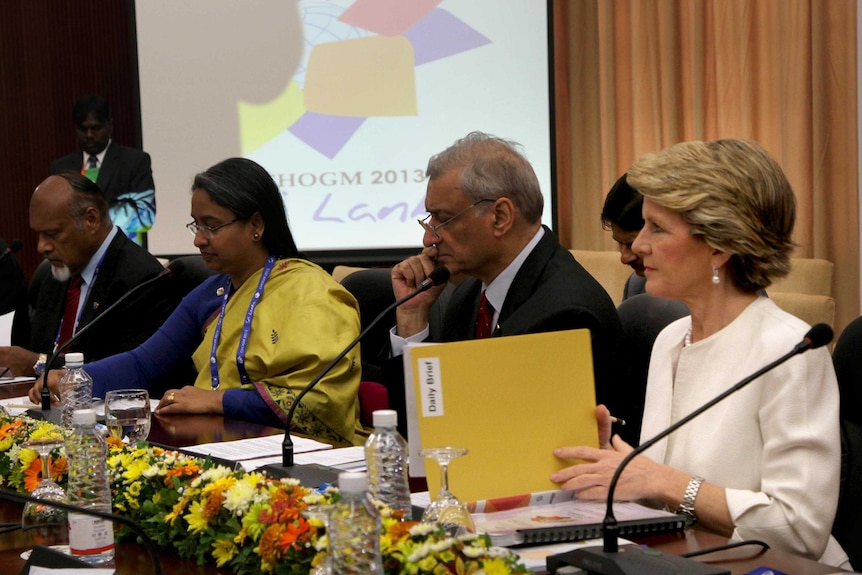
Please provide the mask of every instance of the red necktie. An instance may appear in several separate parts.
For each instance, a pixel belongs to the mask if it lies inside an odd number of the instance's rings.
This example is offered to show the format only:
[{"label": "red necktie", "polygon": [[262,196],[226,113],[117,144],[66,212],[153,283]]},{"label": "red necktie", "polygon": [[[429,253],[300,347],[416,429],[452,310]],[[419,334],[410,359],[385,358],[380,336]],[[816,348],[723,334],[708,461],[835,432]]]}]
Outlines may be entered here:
[{"label": "red necktie", "polygon": [[82,277],[79,275],[70,279],[67,285],[67,289],[64,312],[58,342],[61,345],[73,336],[77,315],[78,306],[81,292]]},{"label": "red necktie", "polygon": [[486,338],[490,337],[493,331],[492,327],[494,315],[494,307],[491,305],[486,296],[485,291],[483,291],[480,301],[477,316],[475,335],[476,339]]}]

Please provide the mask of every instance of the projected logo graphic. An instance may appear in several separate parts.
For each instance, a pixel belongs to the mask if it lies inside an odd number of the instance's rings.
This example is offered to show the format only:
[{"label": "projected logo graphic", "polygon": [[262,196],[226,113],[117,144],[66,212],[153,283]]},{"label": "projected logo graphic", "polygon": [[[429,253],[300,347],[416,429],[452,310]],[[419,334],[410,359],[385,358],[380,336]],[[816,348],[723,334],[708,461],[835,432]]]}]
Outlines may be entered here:
[{"label": "projected logo graphic", "polygon": [[305,43],[302,63],[283,94],[272,102],[261,105],[239,103],[241,141],[244,156],[250,154],[286,129],[305,144],[330,159],[334,158],[370,117],[418,116],[415,67],[456,55],[489,44],[490,40],[445,9],[437,8],[442,0],[375,0],[337,1],[305,0],[298,4],[305,34]]}]

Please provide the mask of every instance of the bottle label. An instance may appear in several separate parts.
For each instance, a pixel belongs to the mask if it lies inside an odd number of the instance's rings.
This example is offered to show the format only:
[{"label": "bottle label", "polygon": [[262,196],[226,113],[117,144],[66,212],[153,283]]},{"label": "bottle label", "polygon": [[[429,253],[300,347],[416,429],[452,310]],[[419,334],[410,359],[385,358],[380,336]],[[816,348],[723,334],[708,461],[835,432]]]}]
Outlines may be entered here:
[{"label": "bottle label", "polygon": [[95,555],[104,553],[114,549],[113,523],[105,519],[71,512],[68,514],[69,530],[69,540],[70,550],[73,555]]}]

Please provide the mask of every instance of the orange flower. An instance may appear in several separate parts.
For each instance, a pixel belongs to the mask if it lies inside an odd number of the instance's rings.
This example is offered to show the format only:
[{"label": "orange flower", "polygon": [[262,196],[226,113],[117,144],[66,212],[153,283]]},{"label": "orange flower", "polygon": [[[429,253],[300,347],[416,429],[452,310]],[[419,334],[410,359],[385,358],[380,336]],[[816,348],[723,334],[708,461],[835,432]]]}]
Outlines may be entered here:
[{"label": "orange flower", "polygon": [[299,508],[295,507],[289,507],[284,509],[283,509],[279,516],[279,522],[288,523],[301,518],[301,513]]},{"label": "orange flower", "polygon": [[164,483],[170,486],[172,477],[192,476],[197,474],[200,470],[199,466],[195,464],[186,464],[167,471]]},{"label": "orange flower", "polygon": [[224,501],[224,494],[220,491],[213,491],[206,499],[203,505],[202,514],[206,519],[211,519],[218,515],[218,514]]},{"label": "orange flower", "polygon": [[28,492],[31,492],[38,486],[42,479],[41,459],[35,458],[30,464],[27,469],[24,470],[24,485]]},{"label": "orange flower", "polygon": [[122,448],[126,446],[122,439],[114,436],[110,435],[105,439],[110,448]]},{"label": "orange flower", "polygon": [[280,537],[280,542],[283,553],[285,551],[298,540],[300,536],[310,531],[310,525],[303,517],[299,517],[299,521],[288,524],[286,532]]},{"label": "orange flower", "polygon": [[419,522],[409,521],[404,521],[402,522],[397,522],[390,526],[388,530],[389,535],[393,541],[397,541],[409,534],[409,531]]},{"label": "orange flower", "polygon": [[65,475],[68,471],[68,461],[66,457],[62,457],[55,459],[50,459],[49,463],[51,478],[54,479],[59,478]]},{"label": "orange flower", "polygon": [[274,524],[267,528],[261,538],[259,545],[259,553],[263,562],[271,564],[275,564],[281,555],[279,543],[284,532],[284,526],[280,524]]},{"label": "orange flower", "polygon": [[20,419],[10,423],[4,424],[0,427],[0,440],[5,439],[9,435],[13,433],[17,428],[23,425],[23,421]]},{"label": "orange flower", "polygon": [[264,523],[272,523],[289,521],[298,516],[298,510],[292,504],[292,499],[288,494],[283,491],[276,491],[271,497],[269,509],[265,509],[260,512],[259,519]]}]

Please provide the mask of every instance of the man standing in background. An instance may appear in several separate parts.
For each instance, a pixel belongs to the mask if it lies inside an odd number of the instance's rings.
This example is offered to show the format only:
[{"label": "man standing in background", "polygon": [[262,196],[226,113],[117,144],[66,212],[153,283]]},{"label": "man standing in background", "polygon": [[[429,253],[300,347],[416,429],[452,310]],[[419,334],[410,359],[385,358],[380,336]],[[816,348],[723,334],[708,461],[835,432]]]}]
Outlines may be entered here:
[{"label": "man standing in background", "polygon": [[111,140],[113,124],[109,104],[104,98],[97,96],[85,96],[76,102],[71,112],[80,150],[56,160],[51,166],[51,174],[57,174],[64,171],[78,171],[100,187],[108,201],[111,220],[130,238],[140,245],[144,245],[146,231],[152,227],[156,214],[155,191],[150,156],[143,151],[118,145]]}]

